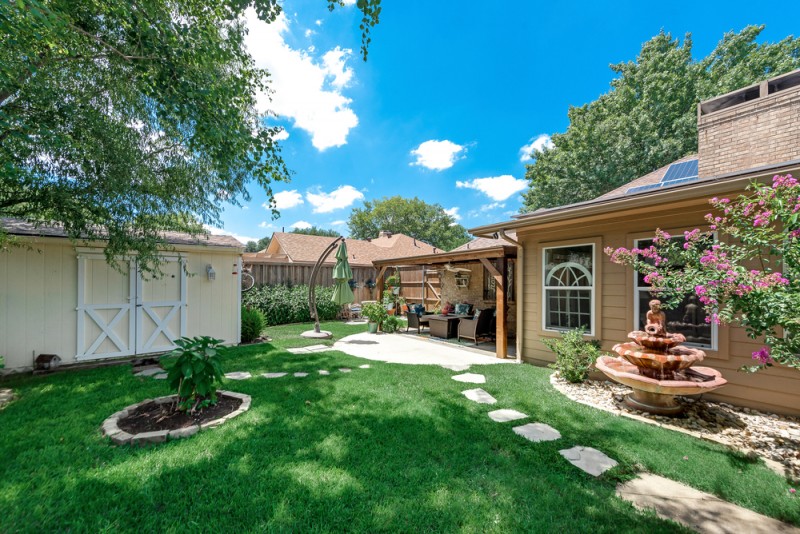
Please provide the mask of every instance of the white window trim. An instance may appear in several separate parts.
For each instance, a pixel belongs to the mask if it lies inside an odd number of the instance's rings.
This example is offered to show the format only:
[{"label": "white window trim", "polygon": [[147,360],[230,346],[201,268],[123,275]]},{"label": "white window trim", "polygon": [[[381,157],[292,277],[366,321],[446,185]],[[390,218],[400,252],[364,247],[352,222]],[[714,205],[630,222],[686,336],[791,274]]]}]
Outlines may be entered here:
[{"label": "white window trim", "polygon": [[[638,285],[638,271],[634,269],[633,272],[633,330],[640,330],[641,326],[638,324],[638,320],[640,312],[639,295],[643,288]],[[717,324],[711,321],[711,345],[688,342],[682,344],[684,345],[711,351],[719,351],[718,333],[719,329]],[[641,241],[653,241],[652,237],[647,238],[643,237],[634,239],[634,247],[638,248]],[[714,242],[717,242],[718,237],[716,232],[710,232],[713,236]]]},{"label": "white window trim", "polygon": [[546,286],[547,273],[546,269],[547,261],[547,250],[586,246],[592,246],[592,284],[590,290],[591,299],[590,302],[590,330],[584,333],[584,337],[595,337],[596,313],[597,315],[596,304],[597,271],[596,243],[592,242],[586,242],[584,243],[571,243],[563,245],[550,246],[542,248],[542,274],[541,278],[542,288],[542,297],[541,316],[542,330],[546,332],[554,332],[561,333],[571,330],[567,328],[558,329],[547,326],[547,289],[563,289],[563,286]]}]

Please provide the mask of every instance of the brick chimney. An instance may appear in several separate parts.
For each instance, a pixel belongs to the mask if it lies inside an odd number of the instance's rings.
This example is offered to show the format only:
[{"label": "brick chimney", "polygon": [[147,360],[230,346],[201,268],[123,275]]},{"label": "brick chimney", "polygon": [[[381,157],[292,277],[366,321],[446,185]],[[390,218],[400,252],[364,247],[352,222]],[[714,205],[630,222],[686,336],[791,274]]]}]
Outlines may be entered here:
[{"label": "brick chimney", "polygon": [[717,176],[800,159],[800,70],[788,73],[698,104],[698,140],[699,174],[700,178]]}]

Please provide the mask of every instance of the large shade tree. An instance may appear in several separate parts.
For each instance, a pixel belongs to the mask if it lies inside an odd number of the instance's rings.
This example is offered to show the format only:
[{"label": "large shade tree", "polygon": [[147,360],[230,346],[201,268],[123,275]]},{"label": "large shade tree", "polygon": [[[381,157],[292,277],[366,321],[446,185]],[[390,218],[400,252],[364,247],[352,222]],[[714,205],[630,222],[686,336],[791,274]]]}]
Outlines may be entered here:
[{"label": "large shade tree", "polygon": [[[271,183],[288,180],[289,173],[274,139],[278,129],[267,126],[256,108],[256,93],[266,88],[269,73],[257,68],[242,43],[247,31],[243,21],[244,10],[254,8],[260,18],[271,23],[282,10],[277,0],[14,0],[0,4],[0,217],[17,217],[37,223],[60,223],[71,238],[106,239],[108,258],[133,250],[145,270],[153,267],[166,230],[202,233],[202,224],[218,224],[222,205],[248,199],[247,184],[256,181],[272,198]],[[366,56],[370,28],[379,21],[380,0],[358,0],[362,16],[362,53]],[[0,229],[0,248],[9,241]],[[330,9],[343,1],[327,0]]]},{"label": "large shade tree", "polygon": [[359,239],[369,239],[377,237],[380,231],[389,231],[395,233],[402,233],[428,243],[443,250],[450,250],[467,242],[470,238],[465,228],[459,224],[438,204],[429,204],[417,198],[409,199],[397,196],[364,202],[363,208],[353,209],[347,223],[352,238]]},{"label": "large shade tree", "polygon": [[703,59],[693,60],[691,37],[687,35],[683,44],[664,31],[644,44],[636,60],[610,66],[617,77],[611,84],[611,91],[589,104],[570,108],[568,114],[570,123],[566,132],[552,136],[553,147],[532,153],[535,162],[527,166],[526,178],[531,188],[523,194],[522,212],[592,199],[697,150],[697,106],[698,102],[800,67],[800,39],[789,37],[777,43],[756,43],[763,26],[750,26],[739,32],[728,32],[713,51]]}]

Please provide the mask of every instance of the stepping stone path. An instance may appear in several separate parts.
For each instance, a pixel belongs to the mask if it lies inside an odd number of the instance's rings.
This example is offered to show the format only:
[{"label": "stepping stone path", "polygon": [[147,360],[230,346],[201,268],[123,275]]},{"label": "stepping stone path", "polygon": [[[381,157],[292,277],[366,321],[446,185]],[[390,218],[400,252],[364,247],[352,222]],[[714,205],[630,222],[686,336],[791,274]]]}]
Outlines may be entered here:
[{"label": "stepping stone path", "polygon": [[500,409],[488,413],[488,415],[493,421],[498,422],[507,422],[525,418],[529,416],[519,411],[508,409]]},{"label": "stepping stone path", "polygon": [[525,425],[514,427],[513,430],[516,434],[521,436],[533,442],[539,442],[552,441],[560,439],[561,435],[557,430],[550,426],[542,423],[530,423]]},{"label": "stepping stone path", "polygon": [[1,407],[10,402],[14,399],[15,395],[12,389],[4,388],[0,390],[0,407]]},{"label": "stepping stone path", "polygon": [[226,373],[224,376],[229,379],[238,380],[244,380],[248,379],[252,377],[251,373],[247,372],[233,372],[229,373]]},{"label": "stepping stone path", "polygon": [[589,447],[576,446],[570,449],[559,450],[559,453],[571,463],[586,472],[596,477],[611,468],[617,465],[618,463],[600,451]]},{"label": "stepping stone path", "polygon": [[468,399],[481,404],[494,404],[498,401],[488,393],[482,389],[476,387],[476,389],[461,391]]},{"label": "stepping stone path", "polygon": [[304,377],[308,376],[308,373],[306,372],[296,372],[292,375],[295,377]]},{"label": "stepping stone path", "polygon": [[287,349],[289,353],[296,354],[302,354],[322,352],[327,351],[332,349],[328,346],[324,345],[312,345],[312,346],[292,348]]},{"label": "stepping stone path", "polygon": [[485,376],[480,374],[467,373],[459,375],[455,375],[451,377],[454,380],[465,383],[469,383],[484,384],[486,381]]},{"label": "stepping stone path", "polygon": [[349,373],[353,370],[349,368],[340,368],[339,371],[343,373]]},{"label": "stepping stone path", "polygon": [[444,364],[440,366],[442,367],[453,371],[460,372],[469,370],[470,366],[471,365],[444,365]]},{"label": "stepping stone path", "polygon": [[141,377],[150,377],[164,372],[164,369],[157,367],[151,367],[138,372],[134,374],[134,376]]},{"label": "stepping stone path", "polygon": [[287,375],[287,373],[283,372],[274,372],[272,373],[263,373],[262,376],[269,379],[275,378],[279,378]]},{"label": "stepping stone path", "polygon": [[321,375],[325,376],[330,375],[330,372],[326,370],[318,370],[318,373]]},{"label": "stepping stone path", "polygon": [[368,364],[362,364],[364,365],[360,365],[359,368],[364,369],[369,369],[370,367],[370,365]]},{"label": "stepping stone path", "polygon": [[162,372],[162,373],[154,375],[153,378],[157,380],[162,380],[167,379],[168,375],[166,372]]}]

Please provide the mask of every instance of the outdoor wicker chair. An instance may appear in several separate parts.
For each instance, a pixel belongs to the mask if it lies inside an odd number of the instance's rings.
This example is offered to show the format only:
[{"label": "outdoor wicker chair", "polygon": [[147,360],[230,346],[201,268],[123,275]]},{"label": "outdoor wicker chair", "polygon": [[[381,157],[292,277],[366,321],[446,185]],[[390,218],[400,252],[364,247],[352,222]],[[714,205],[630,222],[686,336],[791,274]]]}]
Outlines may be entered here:
[{"label": "outdoor wicker chair", "polygon": [[490,308],[483,310],[477,310],[475,316],[471,319],[461,319],[458,326],[458,340],[460,341],[462,337],[474,341],[477,346],[479,338],[486,337],[490,337],[492,320],[494,313],[494,308]]}]

